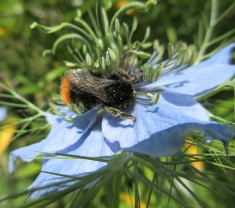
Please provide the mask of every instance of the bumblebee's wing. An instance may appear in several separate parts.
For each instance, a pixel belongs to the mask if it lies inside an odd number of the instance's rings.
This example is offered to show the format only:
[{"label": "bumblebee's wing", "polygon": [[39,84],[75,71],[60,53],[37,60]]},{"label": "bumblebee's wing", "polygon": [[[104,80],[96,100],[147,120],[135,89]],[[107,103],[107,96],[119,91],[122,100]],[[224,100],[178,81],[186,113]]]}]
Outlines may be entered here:
[{"label": "bumblebee's wing", "polygon": [[76,91],[79,92],[79,91],[88,93],[100,99],[105,102],[108,102],[107,94],[104,88],[110,85],[111,84],[115,83],[115,80],[110,80],[97,77],[93,76],[90,72],[86,71],[83,71],[81,72],[77,70],[69,70],[65,75],[66,79],[68,79],[70,80],[70,84],[75,87]]}]

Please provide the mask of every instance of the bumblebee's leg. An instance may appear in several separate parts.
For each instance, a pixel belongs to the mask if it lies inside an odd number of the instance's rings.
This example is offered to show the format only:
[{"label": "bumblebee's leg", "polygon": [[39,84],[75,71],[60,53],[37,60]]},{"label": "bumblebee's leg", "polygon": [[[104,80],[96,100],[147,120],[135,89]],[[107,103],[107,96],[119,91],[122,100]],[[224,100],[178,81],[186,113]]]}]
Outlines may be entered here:
[{"label": "bumblebee's leg", "polygon": [[136,118],[132,115],[121,111],[115,108],[107,106],[104,107],[106,112],[114,117],[120,118],[123,119],[130,119],[134,122],[136,122]]}]

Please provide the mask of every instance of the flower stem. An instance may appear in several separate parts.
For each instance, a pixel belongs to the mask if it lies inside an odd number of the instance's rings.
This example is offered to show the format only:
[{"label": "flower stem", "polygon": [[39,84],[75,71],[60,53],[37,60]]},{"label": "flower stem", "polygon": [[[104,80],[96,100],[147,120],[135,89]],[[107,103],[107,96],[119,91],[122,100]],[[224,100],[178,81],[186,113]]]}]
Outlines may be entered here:
[{"label": "flower stem", "polygon": [[26,99],[24,98],[15,91],[12,89],[8,87],[2,83],[0,83],[0,87],[4,89],[13,95],[14,97],[15,98],[26,104],[28,107],[36,111],[40,116],[44,116],[44,111],[43,111],[36,106],[32,103]]},{"label": "flower stem", "polygon": [[198,64],[203,58],[203,56],[205,53],[209,44],[211,38],[213,33],[214,28],[217,22],[217,18],[218,8],[218,1],[216,0],[212,0],[211,6],[212,5],[210,17],[210,21],[208,29],[207,28],[206,33],[203,41],[198,54],[197,57],[194,62],[194,65]]},{"label": "flower stem", "polygon": [[232,83],[231,79],[230,81],[229,79],[228,81],[221,85],[216,88],[208,93],[203,95],[196,98],[198,102],[199,101],[203,100],[215,94],[220,91],[226,86],[233,86]]}]

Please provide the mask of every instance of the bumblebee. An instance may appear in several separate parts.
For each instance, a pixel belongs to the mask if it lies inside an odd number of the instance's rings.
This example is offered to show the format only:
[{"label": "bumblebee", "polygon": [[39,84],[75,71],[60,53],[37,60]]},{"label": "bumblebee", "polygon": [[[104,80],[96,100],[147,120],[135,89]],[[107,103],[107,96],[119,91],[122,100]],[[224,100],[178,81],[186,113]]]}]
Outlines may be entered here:
[{"label": "bumblebee", "polygon": [[136,119],[133,115],[123,112],[123,110],[127,109],[133,105],[135,101],[135,91],[132,83],[126,79],[120,77],[122,76],[114,75],[109,78],[110,79],[100,77],[88,71],[80,70],[68,70],[62,79],[60,91],[62,101],[63,101],[67,104],[74,104],[78,106],[81,101],[86,111],[91,109],[100,103],[108,113],[115,117],[123,119],[131,119],[135,123]]}]

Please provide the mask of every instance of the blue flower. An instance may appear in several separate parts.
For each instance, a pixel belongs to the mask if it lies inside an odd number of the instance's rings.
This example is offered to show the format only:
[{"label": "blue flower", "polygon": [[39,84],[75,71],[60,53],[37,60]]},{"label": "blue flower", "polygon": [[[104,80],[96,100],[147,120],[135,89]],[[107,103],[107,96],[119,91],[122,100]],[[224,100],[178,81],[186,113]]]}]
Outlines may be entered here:
[{"label": "blue flower", "polygon": [[[152,157],[163,157],[175,154],[180,148],[184,141],[186,135],[195,130],[200,131],[206,140],[217,139],[227,144],[234,135],[234,129],[227,125],[220,124],[210,120],[207,112],[202,105],[193,99],[209,92],[216,87],[222,84],[233,76],[235,72],[235,66],[230,64],[229,58],[232,50],[235,44],[232,44],[217,52],[214,56],[207,60],[198,64],[179,71],[171,71],[163,74],[157,81],[140,86],[137,90],[141,92],[149,92],[161,89],[160,97],[157,103],[153,104],[146,98],[142,96],[137,96],[136,102],[133,107],[128,112],[136,117],[136,123],[129,119],[123,120],[115,118],[105,113],[103,114],[98,113],[100,106],[96,107],[82,115],[78,116],[67,108],[61,108],[63,115],[53,115],[49,113],[45,114],[47,120],[51,126],[51,130],[47,137],[40,142],[11,152],[9,167],[10,171],[14,171],[14,162],[18,158],[24,161],[29,162],[39,155],[45,153],[54,152],[71,155],[76,155],[88,157],[110,156],[120,151],[128,151],[148,155]],[[82,176],[98,170],[105,166],[105,162],[83,159],[60,159],[55,156],[50,159],[43,160],[42,171],[29,189],[32,190],[47,186],[47,188],[34,191],[29,197],[32,199],[40,197],[52,192],[60,190],[70,185],[69,183],[58,184],[54,186],[48,186],[58,183],[66,181],[72,176]],[[73,122],[68,122],[63,118],[74,118]]]},{"label": "blue flower", "polygon": [[7,112],[6,108],[2,107],[0,107],[0,122],[4,120],[6,117]]}]

